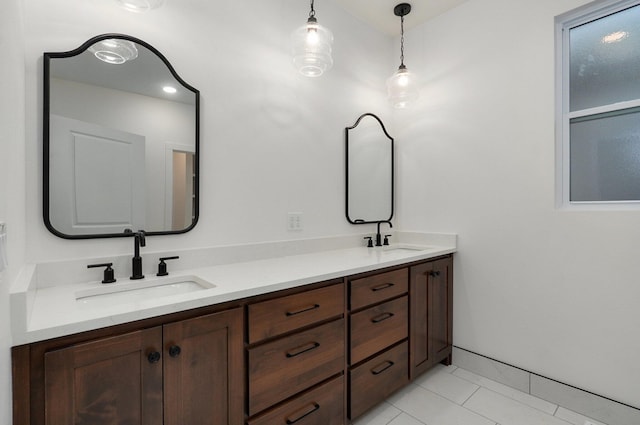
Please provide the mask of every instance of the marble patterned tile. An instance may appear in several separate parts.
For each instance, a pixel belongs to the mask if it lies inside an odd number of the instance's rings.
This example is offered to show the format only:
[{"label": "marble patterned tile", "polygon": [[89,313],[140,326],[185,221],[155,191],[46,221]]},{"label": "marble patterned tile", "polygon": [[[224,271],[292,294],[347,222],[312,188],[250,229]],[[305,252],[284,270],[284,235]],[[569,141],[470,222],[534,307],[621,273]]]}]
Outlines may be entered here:
[{"label": "marble patterned tile", "polygon": [[495,421],[492,421],[458,405],[443,397],[419,386],[411,384],[390,398],[388,401],[414,418],[427,424],[432,425],[495,425]]},{"label": "marble patterned tile", "polygon": [[402,413],[401,410],[386,402],[383,402],[365,414],[353,421],[353,425],[387,425]]},{"label": "marble patterned tile", "polygon": [[452,401],[457,404],[462,405],[480,386],[456,376],[448,371],[446,366],[442,365],[438,365],[432,369],[417,378],[414,382],[417,385],[440,395]]},{"label": "marble patterned tile", "polygon": [[405,413],[402,413],[402,414],[396,417],[393,421],[388,424],[390,425],[426,425],[425,423],[418,420],[410,416]]},{"label": "marble patterned tile", "polygon": [[607,425],[607,424],[600,422],[564,408],[560,407],[556,413],[555,416],[568,422],[574,425],[584,425],[585,421],[589,421],[594,425]]},{"label": "marble patterned tile", "polygon": [[454,365],[508,386],[515,388],[525,393],[529,393],[529,373],[523,370],[484,357],[457,347],[453,347],[453,361]]},{"label": "marble patterned tile", "polygon": [[453,373],[453,374],[474,384],[481,386],[508,397],[542,411],[548,414],[553,415],[556,411],[558,407],[557,405],[533,396],[508,386],[476,374],[461,368],[457,368]]},{"label": "marble patterned tile", "polygon": [[556,403],[572,411],[577,412],[609,425],[625,425],[640,424],[640,410],[621,404],[543,377],[531,375],[531,394],[535,396],[551,402]]},{"label": "marble patterned tile", "polygon": [[506,396],[489,390],[485,388],[480,388],[464,405],[464,407],[482,416],[490,419],[502,425],[569,425],[565,421],[548,414],[512,399]]}]

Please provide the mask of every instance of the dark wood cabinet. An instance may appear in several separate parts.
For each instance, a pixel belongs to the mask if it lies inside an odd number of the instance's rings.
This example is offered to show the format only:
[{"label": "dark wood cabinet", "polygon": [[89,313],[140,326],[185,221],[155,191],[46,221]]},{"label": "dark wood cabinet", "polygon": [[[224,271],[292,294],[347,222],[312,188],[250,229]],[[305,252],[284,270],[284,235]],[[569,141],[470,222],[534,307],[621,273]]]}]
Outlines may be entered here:
[{"label": "dark wood cabinet", "polygon": [[349,315],[349,363],[348,418],[353,420],[386,398],[394,391],[404,386],[409,382],[408,365],[408,334],[409,312],[408,289],[408,268],[404,268],[360,276],[356,276],[349,281],[350,304]]},{"label": "dark wood cabinet", "polygon": [[285,399],[311,387],[334,375],[341,373],[344,367],[344,321],[341,319],[248,349],[248,357],[249,367],[248,371],[249,415],[253,415]]},{"label": "dark wood cabinet", "polygon": [[408,341],[402,343],[382,352],[375,357],[352,369],[350,375],[351,390],[349,412],[350,418],[357,418],[396,391],[409,383],[408,368]]},{"label": "dark wood cabinet", "polygon": [[[161,349],[162,339],[162,327],[154,328],[77,345],[45,353],[44,361],[45,381],[45,408],[47,425],[91,424],[96,425],[125,424],[146,424],[161,423],[163,404],[162,362],[160,356],[149,357]],[[152,358],[153,362],[149,361],[146,357]]]},{"label": "dark wood cabinet", "polygon": [[216,305],[67,336],[12,348],[14,408],[14,425],[183,425],[271,425],[295,423],[301,425],[338,425],[350,422],[439,362],[450,363],[452,348],[453,266],[452,255],[422,261]]},{"label": "dark wood cabinet", "polygon": [[241,307],[236,309],[164,325],[164,420],[163,425],[197,424],[202,425],[238,425],[243,423],[244,368],[243,353],[243,316]]},{"label": "dark wood cabinet", "polygon": [[451,257],[441,259],[413,266],[410,269],[410,308],[411,312],[410,323],[410,374],[412,379],[440,362],[451,365],[452,341],[453,285],[453,262]]},{"label": "dark wood cabinet", "polygon": [[340,425],[344,424],[344,376],[339,376],[326,383],[306,392],[271,410],[248,421],[248,425]]},{"label": "dark wood cabinet", "polygon": [[351,364],[355,364],[388,347],[408,337],[408,298],[406,295],[401,297],[369,308],[351,315],[350,337],[350,354]]},{"label": "dark wood cabinet", "polygon": [[[289,295],[285,294],[247,305],[247,330],[249,343],[247,347],[248,414],[250,423],[263,423],[263,417],[271,418],[274,411],[286,412],[289,418],[297,418],[296,423],[323,423],[316,420],[341,414],[344,418],[344,401],[340,403],[339,412],[324,406],[321,411],[311,402],[300,404],[300,394],[338,375],[344,375],[345,354],[344,283],[339,283]],[[287,404],[285,408],[274,407],[281,402]],[[332,406],[336,403],[332,398]],[[317,399],[317,394],[311,398]]]},{"label": "dark wood cabinet", "polygon": [[96,425],[126,424],[131,425],[176,425],[188,423],[203,425],[243,424],[243,347],[242,310],[238,308],[115,336],[95,340],[45,352],[44,357],[44,371],[45,425],[91,424]]}]

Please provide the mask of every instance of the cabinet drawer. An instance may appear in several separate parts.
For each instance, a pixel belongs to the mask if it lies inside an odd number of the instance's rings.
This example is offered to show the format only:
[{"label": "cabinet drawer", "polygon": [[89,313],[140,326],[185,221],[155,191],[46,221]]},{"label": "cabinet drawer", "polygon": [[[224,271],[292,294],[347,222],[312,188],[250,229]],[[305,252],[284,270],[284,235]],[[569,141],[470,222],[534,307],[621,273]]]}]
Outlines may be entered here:
[{"label": "cabinet drawer", "polygon": [[253,343],[291,331],[317,322],[341,315],[344,309],[344,293],[342,283],[332,286],[308,291],[303,293],[287,296],[254,304],[248,306],[249,336],[249,343]]},{"label": "cabinet drawer", "polygon": [[249,416],[253,415],[268,407],[316,384],[343,370],[344,366],[344,319],[341,319],[249,349],[249,369],[248,373],[249,387]]},{"label": "cabinet drawer", "polygon": [[272,410],[254,419],[248,421],[248,425],[288,425],[292,424],[301,425],[342,425],[344,420],[344,377],[340,376],[328,382],[313,390],[304,393],[279,407]]},{"label": "cabinet drawer", "polygon": [[381,354],[352,370],[349,375],[350,383],[350,399],[349,418],[354,419],[378,403],[386,399],[391,393],[408,384],[408,343],[405,342]]},{"label": "cabinet drawer", "polygon": [[353,365],[408,336],[408,296],[400,298],[375,306],[355,314],[351,315],[350,362]]},{"label": "cabinet drawer", "polygon": [[406,268],[378,274],[364,278],[350,281],[350,301],[351,309],[354,310],[392,298],[407,293],[408,289],[408,269]]}]

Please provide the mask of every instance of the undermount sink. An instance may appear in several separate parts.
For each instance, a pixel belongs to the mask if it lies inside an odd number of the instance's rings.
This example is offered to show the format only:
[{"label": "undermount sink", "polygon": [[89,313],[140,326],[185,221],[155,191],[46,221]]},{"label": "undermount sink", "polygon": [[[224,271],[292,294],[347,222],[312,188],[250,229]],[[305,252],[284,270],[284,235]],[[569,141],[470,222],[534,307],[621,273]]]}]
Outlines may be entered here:
[{"label": "undermount sink", "polygon": [[415,245],[402,244],[398,245],[391,245],[383,247],[383,251],[388,252],[411,252],[422,251],[432,249],[432,247]]},{"label": "undermount sink", "polygon": [[148,279],[105,285],[99,287],[84,289],[76,292],[75,297],[76,301],[89,306],[110,305],[137,302],[146,300],[189,293],[216,287],[215,285],[196,276],[192,275],[184,276],[172,276],[160,278]]}]

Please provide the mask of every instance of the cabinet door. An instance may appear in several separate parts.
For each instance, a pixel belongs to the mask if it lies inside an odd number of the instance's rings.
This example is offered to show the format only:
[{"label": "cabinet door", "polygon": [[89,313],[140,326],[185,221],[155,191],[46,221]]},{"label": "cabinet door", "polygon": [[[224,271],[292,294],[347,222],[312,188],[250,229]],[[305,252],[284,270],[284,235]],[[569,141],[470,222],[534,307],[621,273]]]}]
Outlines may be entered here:
[{"label": "cabinet door", "polygon": [[242,308],[232,310],[169,324],[164,326],[164,425],[182,425],[187,424],[210,425],[239,425],[243,423],[243,381],[243,367]]},{"label": "cabinet door", "polygon": [[452,347],[453,274],[453,265],[451,257],[411,267],[410,275],[410,296],[411,302],[410,339],[411,366],[410,370],[412,379],[432,366],[444,360],[449,364]]},{"label": "cabinet door", "polygon": [[159,353],[162,342],[162,331],[160,326],[119,336],[102,339],[45,353],[45,413],[47,425],[111,425],[116,424],[139,425],[154,425],[162,423],[162,359],[158,355],[149,357],[150,353]]}]

